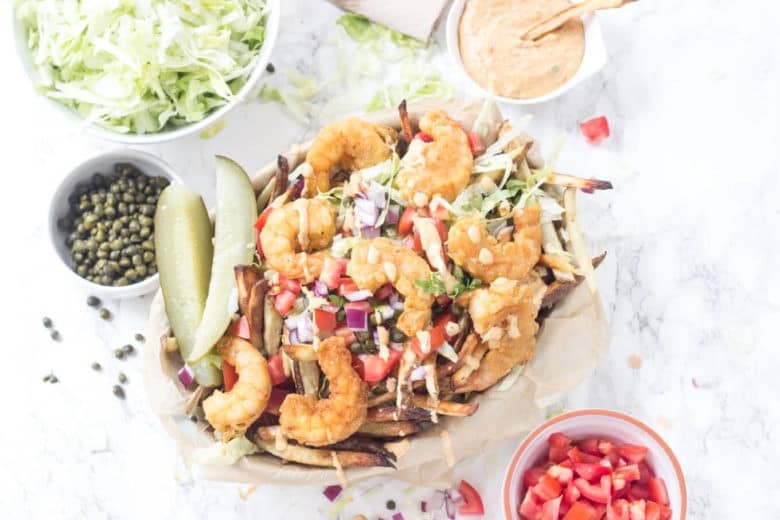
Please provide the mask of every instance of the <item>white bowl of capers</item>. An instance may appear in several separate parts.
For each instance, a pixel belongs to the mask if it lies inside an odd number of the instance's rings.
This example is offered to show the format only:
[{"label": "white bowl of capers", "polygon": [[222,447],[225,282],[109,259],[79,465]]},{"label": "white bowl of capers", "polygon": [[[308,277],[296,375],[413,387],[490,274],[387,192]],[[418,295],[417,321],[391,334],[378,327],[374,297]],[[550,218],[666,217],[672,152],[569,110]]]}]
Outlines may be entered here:
[{"label": "white bowl of capers", "polygon": [[48,227],[51,241],[63,267],[77,278],[84,290],[109,298],[124,298],[144,295],[156,291],[159,283],[155,260],[154,237],[154,216],[160,193],[171,182],[182,182],[170,166],[156,156],[136,150],[125,149],[102,153],[83,162],[64,177],[50,204]]}]

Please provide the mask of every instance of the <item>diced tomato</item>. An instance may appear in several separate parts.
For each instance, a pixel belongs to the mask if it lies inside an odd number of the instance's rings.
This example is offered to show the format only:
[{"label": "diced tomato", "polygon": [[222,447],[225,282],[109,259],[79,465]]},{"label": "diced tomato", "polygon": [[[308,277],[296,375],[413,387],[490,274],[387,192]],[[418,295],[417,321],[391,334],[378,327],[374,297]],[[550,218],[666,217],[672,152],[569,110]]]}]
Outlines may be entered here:
[{"label": "diced tomato", "polygon": [[570,508],[563,518],[563,520],[596,520],[596,513],[594,508],[587,501],[578,501]]},{"label": "diced tomato", "polygon": [[378,355],[372,354],[367,354],[358,356],[363,366],[362,378],[369,383],[379,382],[385,379],[390,371],[397,365],[403,352],[390,348],[387,362]]},{"label": "diced tomato", "polygon": [[618,465],[620,458],[619,452],[617,447],[613,444],[607,441],[601,441],[598,446],[599,450],[610,463],[614,467]]},{"label": "diced tomato", "polygon": [[414,138],[422,140],[424,142],[429,143],[433,141],[433,137],[429,134],[425,132],[417,132],[414,136]]},{"label": "diced tomato", "polygon": [[543,505],[542,508],[541,520],[558,520],[562,498],[560,496],[554,499],[546,501]]},{"label": "diced tomato", "polygon": [[415,230],[413,233],[413,247],[414,251],[418,252],[418,253],[423,251],[423,248],[421,240],[419,233]]},{"label": "diced tomato", "polygon": [[271,212],[275,208],[269,207],[263,210],[257,219],[254,225],[255,228],[258,233],[261,232]]},{"label": "diced tomato", "polygon": [[273,386],[275,386],[285,382],[288,378],[284,372],[282,355],[277,353],[269,357],[267,361],[268,367]]},{"label": "diced tomato", "polygon": [[464,480],[461,480],[458,490],[463,498],[463,502],[459,505],[458,513],[465,516],[470,515],[484,515],[484,506],[480,495],[473,486]]},{"label": "diced tomato", "polygon": [[665,506],[660,506],[661,508],[661,520],[671,520],[672,516],[672,511],[669,507]]},{"label": "diced tomato", "polygon": [[547,474],[540,477],[540,478],[538,483],[532,488],[534,494],[543,501],[548,501],[561,495],[562,490],[561,486],[556,479]]},{"label": "diced tomato", "polygon": [[601,477],[599,484],[592,484],[583,478],[574,479],[574,484],[579,490],[582,496],[594,502],[606,504],[609,501],[611,493],[611,478],[608,474]]},{"label": "diced tomato", "polygon": [[654,476],[652,471],[645,462],[640,462],[638,465],[640,476],[638,480],[639,483],[646,484],[650,477]]},{"label": "diced tomato", "polygon": [[549,436],[548,441],[548,445],[555,447],[568,447],[572,442],[571,438],[560,432],[555,432]]},{"label": "diced tomato", "polygon": [[434,352],[440,348],[445,342],[445,336],[444,327],[447,322],[438,322],[429,330],[430,344],[430,349],[428,353],[422,352],[421,343],[416,335],[411,342],[411,347],[415,353],[419,358],[423,358],[432,352]]},{"label": "diced tomato", "polygon": [[621,466],[615,469],[613,474],[613,478],[617,476],[621,478],[627,482],[631,482],[639,480],[640,474],[639,467],[635,464],[628,464],[630,465]]},{"label": "diced tomato", "polygon": [[552,477],[556,479],[559,483],[563,484],[567,484],[572,480],[573,476],[573,472],[571,468],[568,468],[561,465],[554,465],[547,470],[547,474]]},{"label": "diced tomato", "polygon": [[669,505],[669,498],[667,489],[664,481],[662,478],[652,477],[648,479],[648,486],[652,500],[660,505],[666,506]]},{"label": "diced tomato", "polygon": [[606,505],[602,504],[594,504],[595,516],[596,520],[600,520],[604,518],[606,514]]},{"label": "diced tomato", "polygon": [[646,520],[645,509],[645,500],[638,500],[630,503],[629,506],[629,514],[630,520]]},{"label": "diced tomato", "polygon": [[347,267],[339,261],[341,259],[335,259],[327,256],[323,263],[323,265],[319,280],[326,284],[327,287],[332,290],[338,288],[342,277],[344,276]]},{"label": "diced tomato", "polygon": [[627,501],[622,499],[617,500],[613,501],[607,505],[606,516],[607,520],[629,520],[629,506]]},{"label": "diced tomato", "polygon": [[546,473],[546,469],[539,467],[535,467],[526,471],[523,478],[524,486],[527,488],[529,488],[536,485],[541,477]]},{"label": "diced tomato", "polygon": [[651,498],[650,490],[645,486],[641,484],[634,484],[629,487],[627,491],[627,496],[633,500],[637,500],[642,499],[647,500]]},{"label": "diced tomato", "polygon": [[568,485],[564,492],[564,499],[567,503],[572,504],[581,498],[581,494],[577,487],[573,485]]},{"label": "diced tomato", "polygon": [[624,444],[618,447],[619,455],[630,464],[638,464],[644,460],[648,452],[648,448],[643,446],[628,444]]},{"label": "diced tomato", "polygon": [[590,482],[598,481],[602,475],[608,475],[612,472],[610,468],[601,464],[585,463],[573,463],[573,471],[583,478]]},{"label": "diced tomato", "polygon": [[599,443],[599,439],[595,438],[588,438],[581,441],[577,444],[580,450],[584,452],[593,455],[599,455],[600,457],[601,453],[598,448]]},{"label": "diced tomato", "polygon": [[242,316],[237,319],[233,321],[229,329],[229,334],[245,339],[249,339],[250,337],[249,325],[246,316]]},{"label": "diced tomato", "polygon": [[607,117],[601,116],[585,121],[579,125],[582,133],[590,143],[595,144],[610,136],[610,131]]},{"label": "diced tomato", "polygon": [[282,290],[286,290],[292,292],[297,296],[301,291],[301,285],[299,281],[290,279],[280,274],[278,276],[278,283]]},{"label": "diced tomato", "polygon": [[282,316],[286,316],[290,310],[293,306],[296,299],[296,294],[288,290],[284,290],[278,294],[274,298],[274,305],[276,309]]},{"label": "diced tomato", "polygon": [[541,517],[542,508],[541,504],[537,500],[531,491],[532,490],[528,490],[525,495],[518,509],[518,512],[521,517],[527,520],[536,520]]},{"label": "diced tomato", "polygon": [[338,286],[337,293],[340,296],[346,297],[348,295],[359,290],[359,289],[355,282],[350,278],[341,278]]},{"label": "diced tomato", "polygon": [[238,378],[237,373],[233,365],[230,364],[223,360],[222,365],[222,371],[224,387],[225,392],[228,392],[232,389]]},{"label": "diced tomato", "polygon": [[472,131],[467,132],[468,142],[473,156],[475,157],[481,154],[485,151],[485,147],[479,134]]},{"label": "diced tomato", "polygon": [[399,235],[407,235],[412,231],[413,227],[413,220],[417,215],[415,208],[411,206],[407,206],[401,216],[397,228]]},{"label": "diced tomato", "polygon": [[598,457],[589,453],[583,453],[579,448],[575,447],[567,451],[567,455],[571,461],[576,462],[590,463],[595,464],[599,463],[601,459]]},{"label": "diced tomato", "polygon": [[440,237],[442,243],[446,243],[448,236],[448,231],[446,225],[442,219],[437,218],[433,218],[434,224]]},{"label": "diced tomato", "polygon": [[276,387],[272,388],[268,403],[264,412],[274,415],[278,416],[280,407],[286,397],[290,392]]},{"label": "diced tomato", "polygon": [[659,505],[651,501],[647,501],[645,508],[645,516],[646,520],[661,520],[661,509]]},{"label": "diced tomato", "polygon": [[334,331],[336,327],[336,313],[322,309],[315,309],[313,313],[314,317],[314,322],[319,333],[328,333]]}]

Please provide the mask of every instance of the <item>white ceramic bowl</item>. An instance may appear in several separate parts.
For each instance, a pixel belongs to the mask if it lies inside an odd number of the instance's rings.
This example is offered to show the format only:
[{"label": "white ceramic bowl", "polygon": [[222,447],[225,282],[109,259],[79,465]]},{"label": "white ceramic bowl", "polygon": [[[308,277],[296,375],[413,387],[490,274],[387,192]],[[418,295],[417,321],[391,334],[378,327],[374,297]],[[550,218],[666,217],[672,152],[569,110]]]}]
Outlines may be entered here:
[{"label": "white ceramic bowl", "polygon": [[531,98],[515,98],[499,96],[483,88],[469,75],[462,62],[460,53],[458,29],[464,8],[468,0],[454,0],[450,9],[446,22],[446,41],[449,55],[456,67],[465,79],[468,87],[481,96],[493,96],[496,100],[510,104],[527,105],[540,103],[554,99],[568,91],[603,68],[607,61],[607,54],[597,16],[593,14],[587,15],[582,17],[585,33],[585,49],[582,61],[579,68],[572,78],[558,88],[542,96]]},{"label": "white ceramic bowl", "polygon": [[[154,133],[140,134],[127,134],[113,131],[94,124],[86,125],[87,131],[96,136],[114,142],[129,144],[149,144],[165,142],[198,133],[215,123],[238,105],[244,102],[253,91],[264,73],[277,38],[280,18],[280,0],[267,0],[269,8],[266,24],[265,40],[259,51],[254,67],[246,82],[232,100],[210,113],[202,120],[179,127]],[[13,12],[14,27],[16,48],[23,66],[33,85],[37,84],[39,76],[33,64],[27,44],[23,25]],[[46,97],[50,104],[78,124],[84,125],[83,117],[61,104]]]},{"label": "white ceramic bowl", "polygon": [[65,243],[66,234],[57,227],[58,218],[66,216],[69,210],[68,197],[80,182],[86,181],[95,173],[113,173],[114,165],[118,163],[130,163],[148,176],[162,176],[174,183],[182,183],[181,179],[168,164],[155,156],[148,153],[129,149],[121,149],[100,154],[81,163],[65,176],[51,200],[48,221],[49,236],[55,253],[61,261],[57,263],[65,276],[73,277],[85,291],[102,297],[119,299],[140,296],[156,291],[159,286],[159,275],[155,274],[141,281],[122,287],[105,286],[88,281],[71,269],[72,261],[70,252]]},{"label": "white ceramic bowl", "polygon": [[616,411],[597,409],[585,409],[570,412],[557,416],[540,425],[527,436],[515,452],[506,472],[502,491],[504,516],[505,520],[519,520],[518,507],[521,500],[520,496],[523,476],[527,470],[539,464],[547,456],[549,436],[555,432],[561,432],[575,440],[591,437],[597,437],[613,442],[628,443],[646,446],[648,450],[646,461],[657,477],[663,478],[666,484],[674,520],[686,520],[687,494],[683,473],[679,463],[667,443],[650,427],[634,418]]}]

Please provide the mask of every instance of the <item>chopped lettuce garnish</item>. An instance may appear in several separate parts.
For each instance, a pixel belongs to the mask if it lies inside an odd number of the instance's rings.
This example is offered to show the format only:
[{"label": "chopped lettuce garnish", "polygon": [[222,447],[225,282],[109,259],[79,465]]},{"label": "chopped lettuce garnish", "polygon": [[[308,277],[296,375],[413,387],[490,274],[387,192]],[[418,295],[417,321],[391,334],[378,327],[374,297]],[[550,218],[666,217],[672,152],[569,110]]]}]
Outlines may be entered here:
[{"label": "chopped lettuce garnish", "polygon": [[441,274],[437,272],[432,273],[428,280],[414,280],[414,284],[425,292],[437,296],[447,294],[449,297],[454,298],[465,292],[476,288],[480,286],[482,282],[476,278],[466,280],[465,277],[458,277],[456,270],[455,275],[457,281],[451,292],[448,292]]},{"label": "chopped lettuce garnish", "polygon": [[445,83],[437,72],[406,71],[406,75],[402,75],[402,82],[386,85],[379,89],[365,108],[369,112],[395,107],[404,99],[410,102],[425,99],[451,99],[453,92],[453,88]]},{"label": "chopped lettuce garnish", "polygon": [[345,238],[341,235],[335,235],[331,248],[333,254],[338,257],[343,258],[347,257],[350,253],[352,249],[357,243],[359,239],[358,237],[347,237]]},{"label": "chopped lettuce garnish", "polygon": [[266,0],[214,0],[206,2],[189,2],[185,0],[127,0],[120,2],[74,2],[70,0],[18,0],[16,12],[27,32],[27,40],[33,62],[40,76],[39,89],[45,94],[77,112],[88,120],[114,131],[124,133],[150,133],[202,120],[212,111],[232,99],[244,84],[253,67],[265,37]]},{"label": "chopped lettuce garnish", "polygon": [[226,119],[222,118],[199,133],[197,136],[204,140],[212,138],[224,129],[226,125]]},{"label": "chopped lettuce garnish", "polygon": [[240,436],[233,439],[225,443],[221,442],[216,442],[210,446],[196,450],[193,454],[193,463],[201,465],[224,466],[229,466],[235,463],[244,456],[252,454],[258,451],[258,447],[244,436]]},{"label": "chopped lettuce garnish", "polygon": [[360,43],[364,43],[378,36],[377,25],[373,23],[367,18],[358,14],[349,12],[341,16],[335,23],[341,26],[352,39]]}]

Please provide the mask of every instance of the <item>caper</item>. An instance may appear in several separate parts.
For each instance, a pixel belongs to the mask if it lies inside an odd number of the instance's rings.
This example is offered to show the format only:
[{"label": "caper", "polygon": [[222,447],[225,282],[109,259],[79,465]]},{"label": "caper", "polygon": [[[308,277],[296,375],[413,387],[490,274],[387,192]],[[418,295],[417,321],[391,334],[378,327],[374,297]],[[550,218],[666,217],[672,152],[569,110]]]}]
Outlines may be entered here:
[{"label": "caper", "polygon": [[123,359],[125,354],[123,350],[120,348],[118,348],[114,350],[114,356],[118,359]]},{"label": "caper", "polygon": [[390,332],[391,341],[399,343],[406,341],[406,335],[398,329],[396,328],[392,328]]},{"label": "caper", "polygon": [[269,73],[273,73],[275,72],[275,68],[273,64],[269,62],[266,66],[266,71]]},{"label": "caper", "polygon": [[60,333],[56,330],[52,330],[50,334],[51,339],[55,341],[60,341],[61,337]]},{"label": "caper", "polygon": [[339,309],[336,314],[336,320],[339,322],[344,322],[346,319],[345,311],[343,309]]},{"label": "caper", "polygon": [[460,318],[462,315],[464,310],[460,305],[453,303],[450,307],[450,311],[451,315],[455,318]]},{"label": "caper", "polygon": [[155,258],[154,253],[153,253],[149,251],[145,251],[143,254],[143,261],[147,264],[154,262]]},{"label": "caper", "polygon": [[108,309],[104,308],[100,308],[99,315],[101,319],[107,320],[111,319],[111,313]]},{"label": "caper", "polygon": [[123,276],[114,281],[114,285],[117,286],[125,286],[129,284],[129,282],[127,278]]},{"label": "caper", "polygon": [[102,368],[102,367],[99,362],[94,362],[91,364],[91,368],[96,371],[100,371]]},{"label": "caper", "polygon": [[136,266],[141,265],[143,264],[143,260],[141,255],[140,254],[136,254],[132,256],[131,260],[133,265]]},{"label": "caper", "polygon": [[148,238],[151,234],[151,229],[148,227],[144,227],[140,230],[139,234],[140,238]]},{"label": "caper", "polygon": [[113,388],[113,394],[117,397],[121,399],[125,399],[125,395],[124,391],[122,387],[118,385],[114,385]]},{"label": "caper", "polygon": [[134,339],[137,341],[142,343],[145,342],[145,338],[143,334],[139,333],[137,333],[134,335]]},{"label": "caper", "polygon": [[134,267],[136,274],[141,278],[145,277],[147,274],[147,267],[144,265],[138,265]]},{"label": "caper", "polygon": [[51,374],[49,378],[49,383],[54,384],[58,383],[59,381],[56,375]]},{"label": "caper", "polygon": [[127,382],[128,378],[127,377],[124,373],[120,372],[118,375],[118,381],[123,384]]},{"label": "caper", "polygon": [[131,264],[130,259],[129,259],[126,257],[122,257],[119,261],[119,266],[124,267],[129,267]]},{"label": "caper", "polygon": [[136,350],[135,349],[132,344],[127,344],[122,347],[122,351],[126,354],[130,354],[134,352]]},{"label": "caper", "polygon": [[53,325],[53,321],[48,317],[44,317],[42,320],[42,322],[45,328],[51,328]]},{"label": "caper", "polygon": [[388,500],[386,504],[386,508],[391,511],[395,509],[396,507],[396,505],[395,501],[391,500]]},{"label": "caper", "polygon": [[124,273],[124,277],[125,277],[129,280],[133,281],[137,278],[137,274],[135,270],[131,268],[132,269],[127,269]]}]

